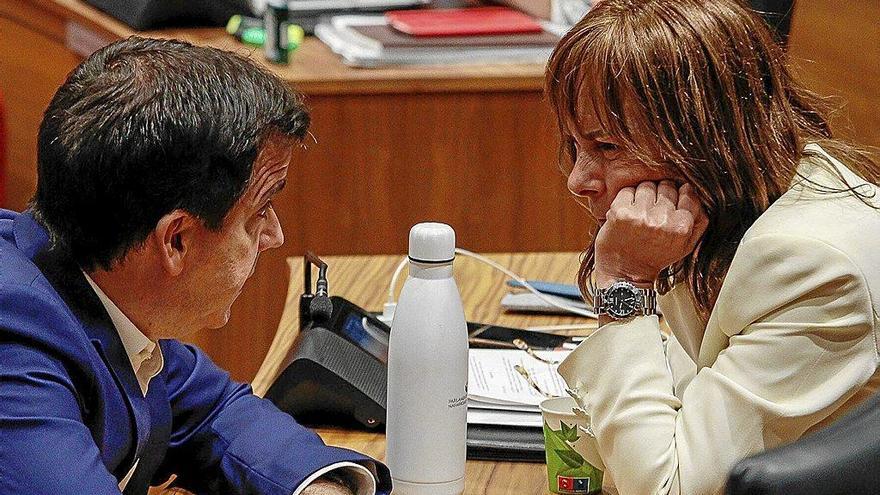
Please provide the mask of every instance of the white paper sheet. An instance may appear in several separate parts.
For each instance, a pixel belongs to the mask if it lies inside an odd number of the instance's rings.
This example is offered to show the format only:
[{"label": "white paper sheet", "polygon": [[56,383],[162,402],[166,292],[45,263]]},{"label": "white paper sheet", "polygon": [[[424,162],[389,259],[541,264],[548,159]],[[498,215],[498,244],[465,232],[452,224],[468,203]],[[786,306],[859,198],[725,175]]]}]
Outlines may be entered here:
[{"label": "white paper sheet", "polygon": [[479,409],[473,409],[469,407],[467,411],[467,420],[468,424],[476,424],[497,425],[527,427],[542,427],[542,415],[538,412],[522,412],[501,410]]},{"label": "white paper sheet", "polygon": [[[557,371],[558,365],[551,365],[540,361],[520,350],[492,349],[471,349],[469,353],[469,398],[484,404],[511,405],[524,405],[531,406],[536,410],[541,401],[548,398],[532,388],[523,376],[515,370],[514,366],[518,364],[524,367],[541,390],[553,396],[565,396],[565,384]],[[572,351],[564,350],[556,351],[535,351],[538,355],[546,359],[560,361]]]}]

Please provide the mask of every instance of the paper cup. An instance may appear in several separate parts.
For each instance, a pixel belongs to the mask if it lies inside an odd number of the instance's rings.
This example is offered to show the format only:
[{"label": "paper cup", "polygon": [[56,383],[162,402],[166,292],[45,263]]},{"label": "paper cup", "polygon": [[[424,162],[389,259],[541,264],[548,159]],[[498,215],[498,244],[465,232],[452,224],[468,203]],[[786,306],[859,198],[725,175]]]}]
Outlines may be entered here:
[{"label": "paper cup", "polygon": [[604,466],[597,451],[595,439],[589,431],[588,421],[572,412],[577,405],[574,399],[569,396],[544,400],[540,405],[542,414],[549,487],[550,492],[561,494],[601,494]]}]

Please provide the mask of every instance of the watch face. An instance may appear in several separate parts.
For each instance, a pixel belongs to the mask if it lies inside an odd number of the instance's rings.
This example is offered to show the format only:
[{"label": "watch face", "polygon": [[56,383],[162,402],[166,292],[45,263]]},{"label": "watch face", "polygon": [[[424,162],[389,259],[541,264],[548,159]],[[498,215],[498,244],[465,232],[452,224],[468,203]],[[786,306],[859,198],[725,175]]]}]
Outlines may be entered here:
[{"label": "watch face", "polygon": [[608,314],[615,318],[625,318],[633,315],[640,308],[639,292],[628,284],[615,284],[605,293],[605,304]]}]

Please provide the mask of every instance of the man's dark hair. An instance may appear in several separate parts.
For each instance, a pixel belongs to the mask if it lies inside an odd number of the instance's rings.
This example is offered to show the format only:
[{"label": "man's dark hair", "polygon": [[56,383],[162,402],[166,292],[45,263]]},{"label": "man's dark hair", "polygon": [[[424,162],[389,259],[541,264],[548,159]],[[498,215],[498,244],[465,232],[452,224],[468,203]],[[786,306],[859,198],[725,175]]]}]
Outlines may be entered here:
[{"label": "man's dark hair", "polygon": [[178,208],[197,216],[209,229],[220,229],[226,215],[247,187],[256,157],[268,136],[277,133],[301,140],[307,131],[310,119],[300,97],[283,82],[252,61],[237,54],[177,41],[132,37],[101,48],[73,70],[47,107],[38,135],[38,186],[32,205],[36,218],[48,229],[55,245],[64,249],[88,272],[98,267],[107,269],[146,239],[161,217]]}]

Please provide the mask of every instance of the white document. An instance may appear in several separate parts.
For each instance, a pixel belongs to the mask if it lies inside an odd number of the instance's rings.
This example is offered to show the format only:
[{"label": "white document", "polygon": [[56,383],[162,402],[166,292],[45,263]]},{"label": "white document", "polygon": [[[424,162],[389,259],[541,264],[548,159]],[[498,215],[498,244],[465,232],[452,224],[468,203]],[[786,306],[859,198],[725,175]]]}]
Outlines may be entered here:
[{"label": "white document", "polygon": [[[541,390],[552,396],[564,396],[566,385],[557,371],[558,365],[551,365],[538,360],[521,350],[495,349],[470,349],[469,354],[469,380],[468,385],[469,399],[483,405],[516,406],[531,406],[531,411],[538,411],[538,404],[547,397],[531,387],[527,381],[513,366],[517,365],[524,367]],[[542,358],[559,362],[572,351],[566,350],[557,351],[535,351]]]},{"label": "white document", "polygon": [[525,412],[531,413],[539,410],[538,407],[531,405],[509,404],[500,404],[496,402],[485,402],[477,398],[469,396],[468,403],[468,408],[471,409],[497,410],[502,411]]},{"label": "white document", "polygon": [[469,407],[467,411],[467,424],[473,424],[496,425],[525,427],[542,427],[542,417],[540,412],[522,412],[501,410],[483,409],[474,409]]}]

